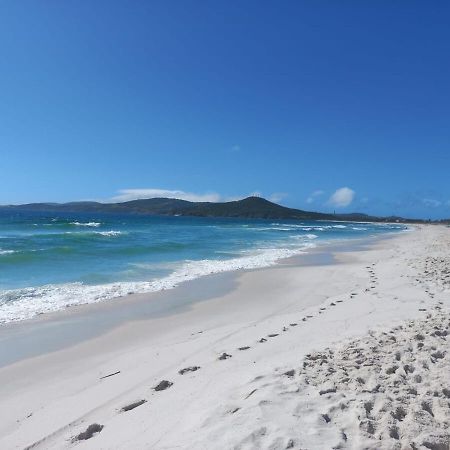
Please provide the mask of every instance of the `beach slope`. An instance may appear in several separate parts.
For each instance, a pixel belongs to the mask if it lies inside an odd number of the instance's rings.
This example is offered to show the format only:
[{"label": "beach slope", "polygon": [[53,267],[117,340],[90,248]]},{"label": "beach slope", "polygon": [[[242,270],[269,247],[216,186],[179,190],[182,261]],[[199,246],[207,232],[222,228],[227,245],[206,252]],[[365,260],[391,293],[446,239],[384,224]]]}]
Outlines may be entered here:
[{"label": "beach slope", "polygon": [[23,360],[0,369],[0,448],[76,449],[287,449],[359,448],[449,449],[450,399],[449,293],[450,285],[450,229],[442,226],[419,226],[410,231],[372,243],[369,247],[353,251],[336,251],[332,262],[319,265],[281,264],[273,268],[241,273],[231,291],[163,317],[125,323],[99,336],[58,351]]}]

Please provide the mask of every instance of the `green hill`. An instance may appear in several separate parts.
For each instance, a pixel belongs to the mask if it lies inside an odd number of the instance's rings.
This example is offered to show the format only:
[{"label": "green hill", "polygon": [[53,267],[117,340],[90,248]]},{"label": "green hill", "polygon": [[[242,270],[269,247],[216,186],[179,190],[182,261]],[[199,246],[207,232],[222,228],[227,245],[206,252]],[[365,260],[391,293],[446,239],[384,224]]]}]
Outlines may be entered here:
[{"label": "green hill", "polygon": [[350,214],[330,214],[299,210],[285,207],[259,197],[250,197],[235,201],[214,203],[208,202],[191,202],[183,200],[168,198],[162,198],[142,199],[119,203],[81,202],[59,203],[35,203],[19,205],[0,206],[1,210],[83,213],[133,214],[148,215],[214,217],[282,219],[313,220],[383,221],[393,221],[408,222],[409,220],[395,217],[383,218],[356,213]]}]

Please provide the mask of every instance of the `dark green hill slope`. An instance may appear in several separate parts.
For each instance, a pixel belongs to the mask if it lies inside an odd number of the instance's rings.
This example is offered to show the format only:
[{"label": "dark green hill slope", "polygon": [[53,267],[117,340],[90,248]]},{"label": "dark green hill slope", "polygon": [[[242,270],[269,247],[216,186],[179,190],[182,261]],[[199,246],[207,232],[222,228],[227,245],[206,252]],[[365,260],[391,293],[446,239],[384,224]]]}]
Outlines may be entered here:
[{"label": "dark green hill slope", "polygon": [[82,202],[58,203],[37,203],[18,205],[1,206],[0,210],[82,213],[132,214],[151,215],[176,216],[218,217],[245,218],[286,219],[309,220],[338,220],[361,221],[392,221],[409,222],[409,220],[395,217],[385,218],[375,217],[357,213],[337,215],[306,211],[284,207],[260,197],[250,197],[235,201],[215,203],[205,202],[191,202],[177,199],[165,198],[142,199],[119,203]]}]

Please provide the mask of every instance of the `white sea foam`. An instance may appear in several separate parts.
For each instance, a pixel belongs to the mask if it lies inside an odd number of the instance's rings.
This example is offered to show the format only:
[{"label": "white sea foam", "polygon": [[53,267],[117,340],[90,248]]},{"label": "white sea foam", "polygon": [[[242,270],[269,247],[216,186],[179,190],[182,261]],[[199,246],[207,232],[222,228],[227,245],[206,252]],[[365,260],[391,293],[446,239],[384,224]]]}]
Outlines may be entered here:
[{"label": "white sea foam", "polygon": [[97,231],[93,233],[104,236],[117,236],[123,234],[121,231],[109,230],[111,231]]},{"label": "white sea foam", "polygon": [[108,230],[110,231],[67,231],[63,234],[76,235],[84,236],[89,235],[99,235],[109,237],[114,236],[118,236],[122,234],[128,234],[125,232],[113,230]]},{"label": "white sea foam", "polygon": [[248,254],[242,257],[225,260],[208,260],[186,261],[182,264],[168,276],[148,282],[120,282],[93,286],[76,283],[61,284],[0,291],[0,323],[5,323],[30,319],[40,314],[61,310],[71,306],[89,303],[94,303],[135,293],[153,292],[173,288],[185,281],[193,280],[206,275],[237,270],[253,269],[272,266],[281,259],[304,253],[306,249],[316,246],[311,243],[305,243],[294,248],[268,248],[253,254]]},{"label": "white sea foam", "polygon": [[75,226],[90,227],[98,227],[102,224],[99,222],[70,222],[70,224]]},{"label": "white sea foam", "polygon": [[313,226],[311,225],[300,224],[288,223],[271,223],[272,226],[277,226],[295,228],[299,228],[301,229],[310,228]]},{"label": "white sea foam", "polygon": [[14,250],[4,250],[0,249],[0,255],[5,255],[9,254],[18,253]]},{"label": "white sea foam", "polygon": [[292,231],[296,230],[301,231],[322,231],[336,229],[346,229],[347,225],[338,224],[336,225],[321,225],[319,226],[315,225],[293,224],[275,223],[271,223],[271,227],[256,227],[248,228],[249,230],[262,231],[268,231],[272,230],[279,231]]},{"label": "white sea foam", "polygon": [[298,240],[299,241],[307,242],[309,240],[313,240],[318,238],[318,236],[314,234],[310,233],[309,234],[295,235],[290,235],[289,237],[298,244]]}]

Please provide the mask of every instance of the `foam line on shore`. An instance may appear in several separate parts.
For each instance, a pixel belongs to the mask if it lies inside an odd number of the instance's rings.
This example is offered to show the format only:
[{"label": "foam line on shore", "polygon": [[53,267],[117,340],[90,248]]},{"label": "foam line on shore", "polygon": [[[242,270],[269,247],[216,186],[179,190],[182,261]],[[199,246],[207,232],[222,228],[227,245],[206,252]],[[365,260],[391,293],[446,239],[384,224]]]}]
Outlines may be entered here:
[{"label": "foam line on shore", "polygon": [[[280,248],[268,249],[237,258],[214,260],[186,261],[168,276],[148,282],[122,282],[99,285],[89,285],[78,283],[57,284],[11,290],[7,290],[0,294],[0,323],[16,322],[30,319],[38,315],[58,311],[70,307],[109,300],[132,294],[155,292],[173,288],[184,282],[193,280],[206,275],[238,270],[247,270],[268,267],[276,264],[279,260],[304,253],[308,249],[315,247],[314,243],[305,242],[294,248]],[[313,239],[313,234],[306,239]]]}]

